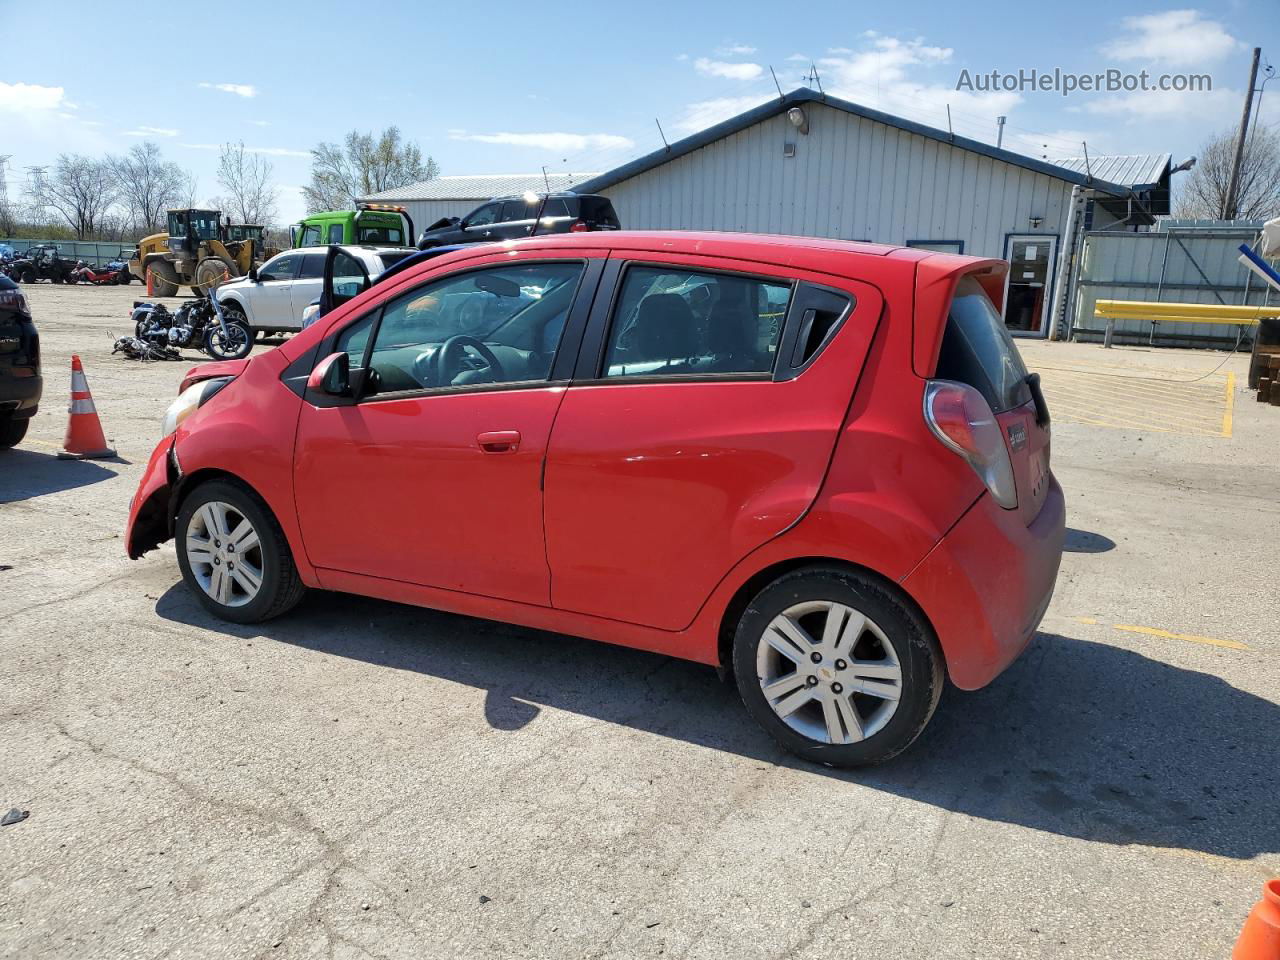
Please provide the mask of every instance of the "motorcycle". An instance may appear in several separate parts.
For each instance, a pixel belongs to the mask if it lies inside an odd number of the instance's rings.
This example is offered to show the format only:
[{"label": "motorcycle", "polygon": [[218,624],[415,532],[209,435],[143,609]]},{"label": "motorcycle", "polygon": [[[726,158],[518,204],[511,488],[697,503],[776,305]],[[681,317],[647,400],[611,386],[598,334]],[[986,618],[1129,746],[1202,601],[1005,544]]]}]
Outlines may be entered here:
[{"label": "motorcycle", "polygon": [[121,338],[116,344],[116,350],[141,359],[180,359],[179,349],[195,348],[216,359],[223,360],[240,359],[248,355],[254,344],[253,331],[240,316],[228,317],[217,302],[216,291],[211,296],[185,301],[176,311],[170,312],[164,305],[135,301],[130,318],[134,325],[134,336]]}]

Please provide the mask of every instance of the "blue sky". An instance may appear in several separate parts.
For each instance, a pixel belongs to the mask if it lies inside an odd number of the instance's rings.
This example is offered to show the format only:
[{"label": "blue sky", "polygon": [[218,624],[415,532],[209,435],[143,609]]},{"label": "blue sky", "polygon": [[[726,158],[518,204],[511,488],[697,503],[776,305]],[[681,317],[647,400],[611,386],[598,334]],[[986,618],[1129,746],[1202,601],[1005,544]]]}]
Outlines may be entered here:
[{"label": "blue sky", "polygon": [[[672,141],[773,95],[772,65],[785,91],[800,85],[814,62],[828,92],[941,128],[950,103],[955,132],[994,142],[997,114],[1008,115],[1004,145],[1035,156],[1078,155],[1083,140],[1091,153],[1194,152],[1206,135],[1237,123],[1253,45],[1280,68],[1280,27],[1274,0],[1240,0],[1176,8],[1087,0],[1064,3],[862,3],[813,0],[802,5],[713,0],[616,5],[505,3],[381,3],[170,4],[155,16],[136,16],[122,7],[107,17],[101,4],[62,3],[63,18],[80,26],[52,32],[46,6],[2,0],[0,15],[7,41],[0,69],[0,154],[10,154],[9,193],[20,191],[27,166],[52,163],[59,152],[122,152],[146,137],[196,174],[200,201],[219,192],[214,176],[218,143],[235,139],[271,157],[279,185],[282,220],[302,214],[298,188],[309,176],[308,148],[353,129],[376,130],[395,123],[449,174],[604,170],[660,146],[656,116]],[[1212,92],[1086,93],[956,91],[959,74],[1032,69],[1090,73],[1107,69],[1212,75]],[[1262,121],[1280,122],[1280,80],[1263,98]]]}]

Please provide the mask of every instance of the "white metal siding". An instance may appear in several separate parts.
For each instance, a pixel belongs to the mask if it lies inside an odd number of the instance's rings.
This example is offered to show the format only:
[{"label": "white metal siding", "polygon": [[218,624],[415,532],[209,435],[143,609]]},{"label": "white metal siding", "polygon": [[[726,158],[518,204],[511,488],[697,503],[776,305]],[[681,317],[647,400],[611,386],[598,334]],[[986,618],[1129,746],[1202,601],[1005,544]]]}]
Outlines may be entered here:
[{"label": "white metal siding", "polygon": [[[624,229],[703,229],[791,234],[896,243],[921,240],[963,240],[965,254],[1002,257],[1007,233],[1060,234],[1069,207],[1070,183],[816,103],[808,103],[809,133],[802,136],[781,114],[599,192],[611,197]],[[783,157],[784,142],[795,142],[795,157]],[[1043,218],[1038,227],[1030,228],[1031,216]]]}]

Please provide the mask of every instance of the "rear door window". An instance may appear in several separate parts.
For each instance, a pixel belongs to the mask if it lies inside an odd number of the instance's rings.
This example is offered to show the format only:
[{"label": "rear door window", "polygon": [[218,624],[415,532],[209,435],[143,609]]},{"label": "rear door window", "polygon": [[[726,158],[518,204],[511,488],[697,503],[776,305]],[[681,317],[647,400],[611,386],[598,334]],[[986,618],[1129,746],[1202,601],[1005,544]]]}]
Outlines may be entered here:
[{"label": "rear door window", "polygon": [[323,275],[326,255],[321,253],[307,254],[303,257],[301,268],[298,274],[298,279],[320,279]]},{"label": "rear door window", "polygon": [[960,280],[950,307],[937,367],[936,377],[968,384],[978,390],[997,414],[1031,401],[1031,392],[1026,380],[1028,372],[1014,342],[997,311],[977,281],[970,276]]},{"label": "rear door window", "polygon": [[765,281],[751,277],[667,267],[636,266],[626,270],[610,330],[604,377],[766,374],[773,370],[780,330],[779,317],[784,315],[792,292],[791,284]]}]

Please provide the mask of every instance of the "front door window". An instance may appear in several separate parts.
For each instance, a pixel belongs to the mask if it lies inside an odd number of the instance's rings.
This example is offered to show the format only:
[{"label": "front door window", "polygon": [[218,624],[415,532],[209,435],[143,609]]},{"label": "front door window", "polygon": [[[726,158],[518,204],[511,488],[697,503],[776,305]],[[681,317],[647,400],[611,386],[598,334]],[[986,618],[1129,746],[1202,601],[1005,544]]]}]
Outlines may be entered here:
[{"label": "front door window", "polygon": [[[549,376],[555,352],[583,269],[583,263],[550,262],[487,268],[456,275],[423,286],[389,302],[382,312],[371,349],[359,366],[369,366],[368,389],[376,393],[545,380]],[[337,347],[354,355],[354,347],[343,336]],[[352,337],[361,337],[360,323],[348,329]]]}]

